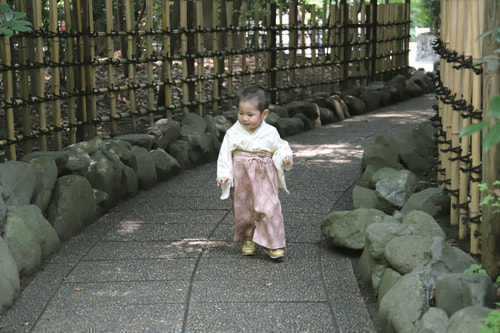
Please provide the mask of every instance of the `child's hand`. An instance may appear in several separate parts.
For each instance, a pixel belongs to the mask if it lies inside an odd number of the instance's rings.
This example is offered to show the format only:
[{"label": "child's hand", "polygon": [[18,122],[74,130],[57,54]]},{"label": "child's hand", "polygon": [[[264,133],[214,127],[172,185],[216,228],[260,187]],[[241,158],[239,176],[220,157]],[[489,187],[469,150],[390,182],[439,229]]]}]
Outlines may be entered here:
[{"label": "child's hand", "polygon": [[283,159],[283,161],[284,165],[288,166],[292,166],[293,165],[293,161],[292,156],[285,156]]},{"label": "child's hand", "polygon": [[230,181],[231,182],[229,178],[223,177],[219,179],[218,179],[217,183],[217,187],[220,187],[222,185],[230,185]]}]

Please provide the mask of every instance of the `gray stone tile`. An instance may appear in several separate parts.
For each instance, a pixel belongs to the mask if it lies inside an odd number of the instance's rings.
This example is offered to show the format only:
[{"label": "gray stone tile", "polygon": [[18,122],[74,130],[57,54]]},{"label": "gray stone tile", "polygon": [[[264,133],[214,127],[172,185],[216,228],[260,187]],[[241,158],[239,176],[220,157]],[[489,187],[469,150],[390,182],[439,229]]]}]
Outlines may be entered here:
[{"label": "gray stone tile", "polygon": [[285,333],[298,332],[323,332],[336,333],[341,332],[336,326],[328,305],[324,302],[303,302],[267,303],[257,302],[247,303],[242,300],[241,302],[231,303],[219,303],[207,302],[191,304],[188,319],[187,332],[194,332],[200,331],[211,332],[281,332]]}]

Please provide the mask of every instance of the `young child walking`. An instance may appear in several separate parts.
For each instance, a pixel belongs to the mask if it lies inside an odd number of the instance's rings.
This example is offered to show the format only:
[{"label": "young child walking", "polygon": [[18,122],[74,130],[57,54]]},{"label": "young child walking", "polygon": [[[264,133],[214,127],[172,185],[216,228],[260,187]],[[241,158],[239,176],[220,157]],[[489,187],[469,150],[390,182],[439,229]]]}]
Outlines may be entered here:
[{"label": "young child walking", "polygon": [[284,225],[280,201],[278,195],[278,187],[282,188],[288,193],[285,181],[284,170],[289,170],[293,164],[292,152],[288,142],[280,138],[279,134],[275,127],[266,123],[265,119],[269,114],[269,100],[266,93],[262,88],[255,86],[248,86],[241,91],[238,101],[238,120],[225,134],[218,157],[217,166],[217,185],[222,187],[221,200],[231,197],[232,211],[235,222],[234,242],[242,241],[242,255],[254,255],[256,251],[255,243],[262,246],[264,251],[273,259],[284,258],[286,248]]}]

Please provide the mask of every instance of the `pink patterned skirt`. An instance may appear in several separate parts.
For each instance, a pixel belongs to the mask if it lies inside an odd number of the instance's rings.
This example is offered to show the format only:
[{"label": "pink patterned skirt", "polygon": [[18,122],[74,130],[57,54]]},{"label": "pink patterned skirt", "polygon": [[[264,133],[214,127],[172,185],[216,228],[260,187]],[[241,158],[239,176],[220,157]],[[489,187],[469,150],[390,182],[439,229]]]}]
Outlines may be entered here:
[{"label": "pink patterned skirt", "polygon": [[238,151],[233,151],[233,179],[234,187],[231,188],[231,196],[232,210],[235,222],[235,228],[234,241],[239,241],[244,237],[252,237],[254,242],[264,247],[271,249],[277,249],[286,247],[285,238],[284,223],[282,214],[281,205],[278,195],[278,182],[277,171],[273,163],[271,153],[254,153]]}]

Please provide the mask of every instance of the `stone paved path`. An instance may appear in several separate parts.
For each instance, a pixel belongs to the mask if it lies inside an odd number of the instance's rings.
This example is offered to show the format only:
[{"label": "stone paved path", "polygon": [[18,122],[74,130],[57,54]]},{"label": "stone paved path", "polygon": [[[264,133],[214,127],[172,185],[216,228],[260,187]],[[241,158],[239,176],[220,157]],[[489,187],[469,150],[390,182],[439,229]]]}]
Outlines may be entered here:
[{"label": "stone paved path", "polygon": [[239,244],[232,243],[233,224],[229,201],[219,201],[219,190],[215,184],[216,166],[214,162],[186,171],[172,179],[119,205],[81,234],[65,243],[62,248],[31,281],[15,304],[0,321],[0,332],[309,332],[376,332],[357,285],[350,259],[326,244],[319,229],[322,218],[332,210],[351,210],[351,191],[359,176],[363,147],[371,145],[378,134],[398,135],[433,116],[434,96],[428,95],[288,138],[295,155],[295,166],[286,176],[291,195],[281,194],[288,244],[286,258],[282,263],[272,262],[259,248],[255,257],[241,257]]}]

